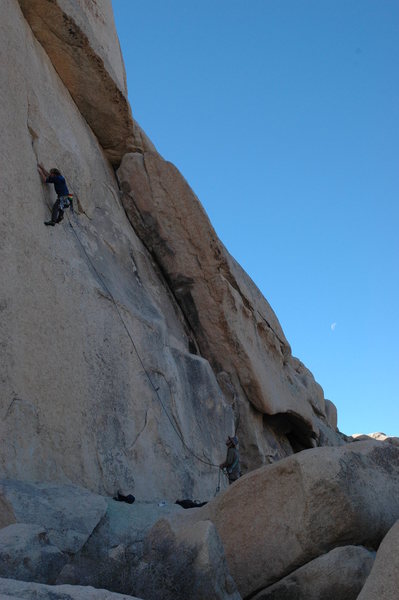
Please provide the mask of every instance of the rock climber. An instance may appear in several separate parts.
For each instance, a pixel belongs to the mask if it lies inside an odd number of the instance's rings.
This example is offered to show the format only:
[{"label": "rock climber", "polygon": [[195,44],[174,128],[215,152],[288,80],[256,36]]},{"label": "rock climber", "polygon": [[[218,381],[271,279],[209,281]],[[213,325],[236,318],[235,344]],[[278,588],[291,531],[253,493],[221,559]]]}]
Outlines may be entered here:
[{"label": "rock climber", "polygon": [[39,162],[38,167],[38,171],[43,183],[53,184],[57,195],[57,199],[53,206],[51,220],[43,223],[48,226],[54,226],[62,221],[64,214],[64,210],[70,207],[73,211],[73,195],[69,193],[65,178],[58,169],[52,168],[49,173]]},{"label": "rock climber", "polygon": [[227,473],[229,481],[229,484],[231,484],[239,478],[241,474],[240,471],[240,467],[238,445],[238,438],[235,436],[229,436],[226,441],[226,445],[228,449],[226,458],[225,462],[224,462],[219,465],[221,469],[225,469]]}]

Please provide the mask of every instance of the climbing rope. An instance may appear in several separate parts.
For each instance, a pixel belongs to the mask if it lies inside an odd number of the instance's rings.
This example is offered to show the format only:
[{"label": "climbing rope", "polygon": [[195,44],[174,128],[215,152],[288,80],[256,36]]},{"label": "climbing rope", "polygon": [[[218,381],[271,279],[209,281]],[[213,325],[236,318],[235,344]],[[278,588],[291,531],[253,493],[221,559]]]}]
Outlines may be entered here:
[{"label": "climbing rope", "polygon": [[[165,406],[159,393],[158,392],[159,388],[154,383],[142,359],[132,336],[125,322],[115,299],[111,291],[104,278],[97,269],[91,259],[74,227],[68,214],[67,215],[69,225],[85,255],[92,269],[96,275],[99,281],[108,294],[114,305],[120,320],[128,336],[138,358],[144,372],[150,384],[154,391],[159,402],[173,429],[183,445],[192,456],[202,463],[211,467],[218,468],[219,472],[218,480],[218,484],[215,495],[220,491],[220,470],[219,466],[197,455],[188,445],[181,434]],[[170,398],[172,399],[172,393],[170,385],[166,378],[164,377],[169,389]]]}]

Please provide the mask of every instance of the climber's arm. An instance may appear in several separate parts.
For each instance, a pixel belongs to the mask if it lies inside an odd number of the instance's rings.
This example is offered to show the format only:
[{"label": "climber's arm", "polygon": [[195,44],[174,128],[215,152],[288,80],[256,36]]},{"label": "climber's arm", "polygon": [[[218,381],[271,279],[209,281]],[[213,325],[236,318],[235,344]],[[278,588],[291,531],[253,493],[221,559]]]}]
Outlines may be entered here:
[{"label": "climber's arm", "polygon": [[49,176],[49,172],[47,172],[45,168],[44,168],[39,162],[37,166],[38,170],[38,171],[43,183],[46,183]]}]

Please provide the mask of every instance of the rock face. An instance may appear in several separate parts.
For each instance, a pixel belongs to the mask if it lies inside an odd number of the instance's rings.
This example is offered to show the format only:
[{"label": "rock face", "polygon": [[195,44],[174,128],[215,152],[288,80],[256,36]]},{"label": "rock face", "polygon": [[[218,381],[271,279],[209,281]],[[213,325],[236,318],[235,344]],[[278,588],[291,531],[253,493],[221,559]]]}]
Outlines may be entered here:
[{"label": "rock face", "polygon": [[[353,544],[376,548],[388,530],[399,517],[399,448],[379,442],[360,442],[337,448],[321,448],[305,451],[253,472],[242,478],[209,504],[189,516],[190,521],[208,519],[213,522],[223,543],[229,569],[243,597],[268,587],[308,562],[338,546]],[[180,525],[187,527],[187,522]]]},{"label": "rock face", "polygon": [[255,596],[252,600],[356,600],[373,565],[375,554],[360,546],[343,546],[335,549],[309,562],[275,584],[267,588]]},{"label": "rock face", "polygon": [[203,208],[177,169],[154,152],[128,154],[124,156],[118,175],[124,194],[122,200],[130,220],[149,250],[160,264],[189,324],[194,332],[200,351],[211,363],[215,372],[223,376],[223,383],[230,387],[236,410],[241,417],[240,426],[244,429],[243,442],[249,447],[254,436],[251,432],[254,428],[242,406],[251,403],[260,414],[277,416],[268,423],[280,427],[287,435],[294,429],[294,443],[301,448],[313,446],[312,438],[319,436],[318,417],[327,420],[323,391],[300,361],[292,357],[290,347],[274,313],[255,285],[227,251],[216,235]]},{"label": "rock face", "polygon": [[377,598],[380,600],[395,600],[398,598],[399,582],[399,556],[398,552],[399,534],[399,520],[390,530],[382,542],[378,550],[373,568],[357,600],[373,600]]},{"label": "rock face", "polygon": [[[1,153],[1,269],[1,423],[0,474],[27,480],[71,482],[112,495],[121,487],[133,487],[137,497],[175,499],[180,496],[205,498],[215,492],[218,474],[207,462],[217,464],[223,459],[225,436],[234,430],[232,407],[226,402],[208,361],[190,352],[191,333],[180,310],[156,266],[129,223],[120,202],[117,181],[100,145],[75,105],[40,44],[36,41],[15,0],[6,0],[2,5],[1,33],[2,57],[14,68],[1,71],[1,96],[0,119],[7,154]],[[61,168],[74,195],[78,214],[63,223],[50,231],[43,225],[55,194],[41,184],[36,169],[36,161]],[[19,156],[11,165],[7,156]],[[190,452],[181,440],[190,441]]]},{"label": "rock face", "polygon": [[[221,244],[197,198],[175,167],[161,158],[130,113],[123,64],[109,0],[2,0],[0,31],[0,117],[2,148],[0,155],[0,339],[0,574],[45,583],[75,584],[54,586],[0,579],[0,597],[74,600],[129,598],[86,586],[104,587],[152,600],[239,600],[240,595],[261,598],[355,598],[370,567],[373,552],[361,547],[376,548],[399,516],[399,449],[397,439],[377,434],[357,442],[338,433],[336,410],[305,366],[293,356],[277,318],[260,291]],[[186,511],[170,503],[177,498],[210,499],[218,489],[226,436],[238,432],[243,471],[253,471],[228,488],[223,478],[221,494],[203,508]],[[61,169],[74,196],[75,211],[54,228],[43,225],[55,200],[54,190],[40,182],[36,163]],[[386,600],[390,599],[397,583],[386,558],[398,534],[394,528],[380,547],[375,567],[362,592],[369,599],[386,578]],[[124,505],[108,498],[124,488],[146,502]]]},{"label": "rock face", "polygon": [[134,149],[142,149],[142,139],[136,135],[129,104],[127,100],[126,80],[123,62],[114,25],[112,8],[109,0],[95,0],[94,2],[65,0],[19,0],[20,6],[36,37],[43,46],[60,77],[76,103],[81,113],[97,137],[112,164],[118,164],[126,151]]},{"label": "rock face", "polygon": [[[0,51],[3,64],[11,66],[0,73],[0,120],[4,152],[0,155],[1,183],[0,259],[2,288],[0,294],[1,374],[0,475],[33,481],[53,481],[82,485],[96,492],[112,494],[124,486],[143,498],[175,499],[179,497],[206,499],[214,494],[218,480],[217,466],[224,458],[224,439],[239,427],[243,471],[274,461],[303,448],[318,444],[338,444],[343,442],[326,421],[323,393],[303,364],[293,357],[277,319],[258,289],[222,246],[193,193],[173,166],[162,160],[132,117],[126,97],[125,76],[109,0],[3,0]],[[61,169],[75,198],[76,215],[67,214],[62,224],[50,229],[43,226],[55,197],[51,186],[43,186],[36,171],[37,162]],[[123,205],[114,169],[128,150],[120,174],[125,190]]]}]

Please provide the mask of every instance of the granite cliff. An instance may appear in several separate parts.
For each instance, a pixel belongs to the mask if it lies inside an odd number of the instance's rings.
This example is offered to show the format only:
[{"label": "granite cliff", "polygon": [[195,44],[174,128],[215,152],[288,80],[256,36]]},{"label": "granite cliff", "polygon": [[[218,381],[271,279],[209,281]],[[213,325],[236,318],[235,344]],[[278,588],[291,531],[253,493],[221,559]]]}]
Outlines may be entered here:
[{"label": "granite cliff", "polygon": [[[245,471],[283,457],[300,449],[326,443],[342,443],[327,412],[322,389],[301,362],[293,357],[276,315],[256,287],[219,241],[198,199],[175,167],[162,158],[134,120],[127,98],[124,67],[109,1],[35,0],[6,0],[2,5],[2,58],[11,68],[2,71],[1,123],[3,132],[2,173],[2,321],[2,432],[1,469],[5,476],[76,483],[100,492],[113,493],[117,487],[129,487],[145,497],[207,496],[216,487],[217,471],[204,463],[218,464],[223,458],[225,437],[238,427]],[[50,232],[42,226],[54,198],[38,177],[36,163],[61,168],[75,196],[76,214]]]},{"label": "granite cliff", "polygon": [[[399,517],[398,439],[363,436],[359,442],[338,433],[336,410],[305,365],[296,358],[270,305],[218,238],[198,198],[175,167],[161,156],[134,118],[127,96],[125,71],[113,19],[111,0],[2,0],[0,27],[0,121],[2,129],[1,169],[0,412],[0,595],[22,598],[96,598],[131,597],[196,600],[254,598],[356,598],[372,568],[379,544]],[[75,213],[67,212],[64,221],[52,229],[43,227],[55,198],[53,190],[41,183],[36,164],[62,169],[75,199]],[[238,433],[244,477],[228,489],[217,466],[225,456],[225,438]],[[180,496],[212,501],[205,508],[187,512],[170,503]],[[361,597],[367,597],[389,569],[378,553],[372,580]],[[118,489],[133,491],[138,501],[131,507],[111,500]],[[380,549],[384,558],[395,538],[397,526]],[[219,483],[223,492],[212,500]]]}]

